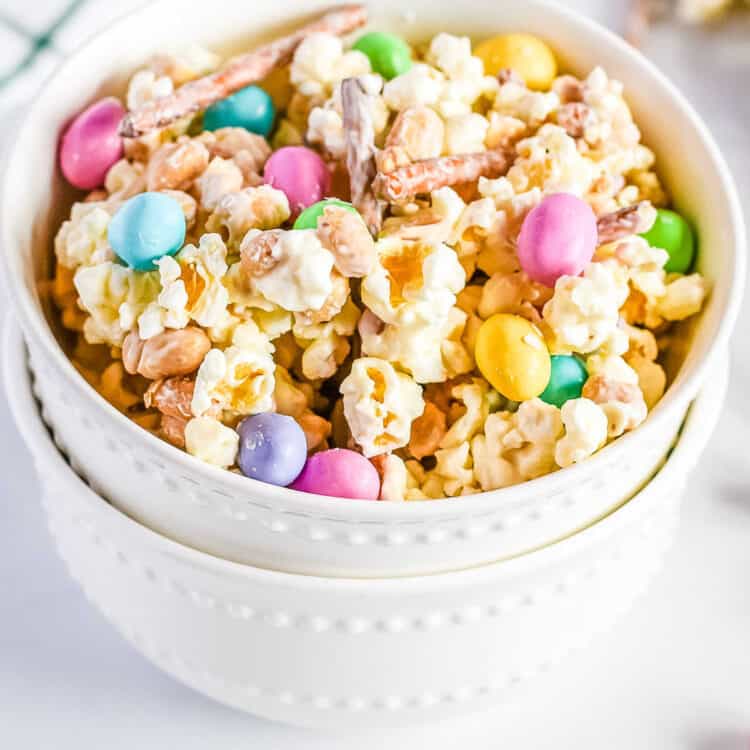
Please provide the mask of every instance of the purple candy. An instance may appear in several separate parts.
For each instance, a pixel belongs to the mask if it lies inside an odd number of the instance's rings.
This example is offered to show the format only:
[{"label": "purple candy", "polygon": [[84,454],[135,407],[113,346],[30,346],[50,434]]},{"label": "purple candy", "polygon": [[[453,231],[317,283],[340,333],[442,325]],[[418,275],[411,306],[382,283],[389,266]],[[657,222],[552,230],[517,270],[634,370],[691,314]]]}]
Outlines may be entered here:
[{"label": "purple candy", "polygon": [[304,492],[337,497],[370,500],[377,500],[380,492],[380,481],[377,471],[370,461],[360,454],[346,449],[331,449],[311,455],[308,459],[302,472],[290,487]]},{"label": "purple candy", "polygon": [[291,417],[275,413],[264,413],[245,418],[236,429],[240,437],[238,463],[240,470],[247,476],[268,483],[280,486],[287,486],[300,474],[307,456],[307,446],[304,432],[295,420]]},{"label": "purple candy", "polygon": [[123,142],[118,132],[120,122],[125,114],[125,110],[119,100],[113,97],[107,97],[93,104],[79,114],[70,124],[62,137],[59,157],[62,171],[66,179],[74,186],[80,189],[91,190],[103,185],[108,169],[122,157],[123,149]]},{"label": "purple candy", "polygon": [[567,193],[557,193],[544,198],[540,204],[529,212],[524,220],[517,242],[517,253],[522,270],[533,280],[552,288],[560,275],[578,276],[592,259],[597,243],[597,225],[594,213],[590,206],[575,195]]},{"label": "purple candy", "polygon": [[288,199],[293,218],[306,208],[323,199],[329,192],[331,184],[331,173],[322,158],[315,152],[303,146],[287,146],[279,149],[273,153],[266,163],[264,169],[264,182],[285,193]]}]

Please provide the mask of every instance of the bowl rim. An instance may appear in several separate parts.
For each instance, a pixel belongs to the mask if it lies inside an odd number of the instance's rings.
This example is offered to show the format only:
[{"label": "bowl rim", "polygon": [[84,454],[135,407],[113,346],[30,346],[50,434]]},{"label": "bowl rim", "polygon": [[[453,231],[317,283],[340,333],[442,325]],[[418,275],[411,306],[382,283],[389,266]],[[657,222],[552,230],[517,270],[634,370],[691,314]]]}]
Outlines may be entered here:
[{"label": "bowl rim", "polygon": [[280,509],[292,506],[306,513],[318,513],[335,520],[378,519],[404,522],[481,515],[492,511],[498,502],[524,502],[552,496],[596,473],[604,466],[624,456],[636,441],[645,441],[654,434],[694,397],[718,351],[724,349],[738,314],[745,281],[745,230],[743,214],[733,177],[719,149],[702,120],[683,95],[656,66],[620,37],[592,19],[547,0],[528,0],[541,12],[549,14],[551,30],[557,17],[597,35],[640,73],[654,79],[664,88],[684,117],[684,127],[691,127],[698,136],[715,167],[731,217],[731,233],[734,238],[733,267],[725,305],[708,355],[698,362],[676,390],[672,384],[639,428],[620,437],[580,463],[516,485],[466,496],[443,498],[438,502],[371,502],[311,494],[268,484],[209,465],[167,443],[134,423],[98,394],[77,371],[55,338],[35,297],[17,277],[8,248],[13,247],[6,197],[12,189],[10,177],[25,125],[34,119],[36,111],[54,80],[87,56],[91,47],[129,20],[168,5],[175,0],[156,0],[125,13],[94,34],[49,75],[24,115],[17,132],[6,150],[0,187],[0,234],[3,250],[0,254],[6,286],[25,334],[29,332],[66,379],[104,419],[115,422],[131,441],[142,444],[151,454],[205,481],[207,487],[220,488],[238,499],[244,495],[261,497]]},{"label": "bowl rim", "polygon": [[728,386],[729,358],[726,350],[717,363],[716,376],[709,387],[703,389],[690,406],[677,441],[657,473],[643,488],[610,514],[571,536],[512,558],[455,570],[399,577],[374,578],[328,577],[262,568],[217,557],[168,538],[131,518],[103,498],[78,475],[55,444],[42,415],[42,404],[35,399],[27,346],[15,321],[6,320],[2,334],[3,350],[2,376],[14,421],[32,455],[37,472],[68,484],[84,496],[88,505],[121,526],[127,526],[147,544],[172,559],[187,563],[194,568],[270,584],[316,591],[320,590],[361,593],[366,588],[369,593],[402,593],[417,589],[435,590],[445,584],[458,586],[485,582],[501,576],[512,577],[525,569],[530,571],[577,553],[598,540],[637,520],[654,503],[664,503],[668,492],[683,492],[687,472],[693,469],[717,424]]}]

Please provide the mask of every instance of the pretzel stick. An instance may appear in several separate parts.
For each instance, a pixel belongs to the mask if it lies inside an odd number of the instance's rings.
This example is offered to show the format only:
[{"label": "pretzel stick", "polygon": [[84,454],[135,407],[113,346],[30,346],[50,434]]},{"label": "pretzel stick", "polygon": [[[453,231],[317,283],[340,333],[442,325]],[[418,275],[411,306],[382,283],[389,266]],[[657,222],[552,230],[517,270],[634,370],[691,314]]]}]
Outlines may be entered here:
[{"label": "pretzel stick", "polygon": [[360,213],[372,235],[377,236],[380,230],[382,221],[382,208],[372,189],[372,182],[376,175],[374,140],[375,136],[368,96],[357,78],[346,78],[341,84],[342,116],[346,142],[346,158],[350,181],[351,202]]},{"label": "pretzel stick", "polygon": [[515,152],[497,149],[478,153],[448,156],[416,161],[386,174],[378,173],[373,184],[375,194],[391,202],[403,201],[418,194],[429,193],[441,187],[475,181],[482,176],[495,178],[504,175],[512,163]]},{"label": "pretzel stick", "polygon": [[613,242],[627,236],[645,233],[652,227],[656,217],[656,211],[649,201],[641,201],[600,217],[597,222],[598,240],[599,245]]},{"label": "pretzel stick", "polygon": [[253,51],[242,55],[232,60],[221,70],[187,83],[176,90],[173,94],[150,101],[125,116],[120,124],[120,135],[127,137],[138,137],[158,128],[162,128],[185,116],[201,110],[243,88],[266,77],[274,69],[289,62],[300,43],[313,33],[324,32],[342,36],[366,23],[366,9],[361,5],[343,5],[326,13],[316,20],[289,35],[273,41]]}]

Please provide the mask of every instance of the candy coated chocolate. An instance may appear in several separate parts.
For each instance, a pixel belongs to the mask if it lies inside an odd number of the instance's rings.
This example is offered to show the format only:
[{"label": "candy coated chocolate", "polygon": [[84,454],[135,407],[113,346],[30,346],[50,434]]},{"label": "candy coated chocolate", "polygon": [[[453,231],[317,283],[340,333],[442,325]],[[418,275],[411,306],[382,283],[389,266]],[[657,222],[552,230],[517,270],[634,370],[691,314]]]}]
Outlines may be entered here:
[{"label": "candy coated chocolate", "polygon": [[103,186],[108,169],[123,156],[123,143],[118,131],[119,125],[126,111],[119,100],[113,97],[108,97],[94,103],[75,117],[66,130],[61,140],[59,156],[61,169],[67,181],[79,189],[91,190]]},{"label": "candy coated chocolate", "polygon": [[298,478],[290,485],[292,489],[315,494],[354,499],[377,500],[380,492],[380,479],[374,466],[363,455],[350,450],[337,448],[316,453],[309,457],[304,468]]},{"label": "candy coated chocolate", "polygon": [[179,203],[171,197],[162,193],[152,192],[144,192],[131,198],[120,207],[110,222],[108,230],[108,241],[115,253],[122,261],[135,270],[147,271],[156,269],[154,262],[164,256],[175,254],[182,246],[185,240],[186,224],[184,213]]},{"label": "candy coated chocolate", "polygon": [[322,200],[329,191],[331,183],[331,173],[322,158],[315,152],[303,146],[286,146],[274,152],[265,164],[263,176],[265,183],[285,193],[293,216],[297,216],[304,209]]},{"label": "candy coated chocolate", "polygon": [[305,464],[307,453],[306,439],[303,431],[297,422],[291,417],[276,413],[262,413],[245,418],[236,428],[240,438],[238,460],[239,469],[247,476],[268,483],[280,486],[286,486],[296,479]]},{"label": "candy coated chocolate", "polygon": [[268,93],[258,86],[250,85],[238,91],[234,94],[210,106],[204,113],[203,126],[205,130],[213,131],[227,127],[239,127],[265,137],[270,133],[275,119],[275,109],[272,99]]},{"label": "candy coated chocolate", "polygon": [[588,372],[583,362],[577,357],[573,355],[552,355],[551,360],[551,372],[549,382],[539,398],[547,403],[560,407],[568,400],[580,398],[583,387],[588,377]]},{"label": "candy coated chocolate", "polygon": [[556,193],[548,196],[525,217],[517,242],[517,253],[522,270],[533,280],[551,288],[562,275],[578,276],[592,259],[597,243],[597,226],[595,214],[589,205],[575,195],[567,193]]}]

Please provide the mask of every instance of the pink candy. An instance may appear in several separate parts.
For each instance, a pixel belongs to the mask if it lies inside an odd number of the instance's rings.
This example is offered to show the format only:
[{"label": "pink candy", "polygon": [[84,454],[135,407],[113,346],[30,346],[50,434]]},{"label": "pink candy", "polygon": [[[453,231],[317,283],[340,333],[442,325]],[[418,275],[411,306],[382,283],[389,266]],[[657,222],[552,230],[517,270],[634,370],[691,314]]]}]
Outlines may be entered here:
[{"label": "pink candy", "polygon": [[329,193],[331,182],[331,174],[325,163],[317,153],[303,146],[286,146],[274,152],[265,164],[263,181],[285,193],[289,202],[293,218],[306,208],[321,200]]},{"label": "pink candy", "polygon": [[380,492],[380,479],[374,466],[360,454],[346,449],[332,449],[316,453],[309,457],[302,471],[295,481],[289,487],[293,489],[315,494],[354,499],[377,500]]},{"label": "pink candy", "polygon": [[122,157],[124,143],[118,133],[118,128],[125,111],[119,100],[113,97],[108,97],[93,104],[79,114],[71,123],[62,137],[60,149],[60,165],[65,178],[75,187],[86,190],[90,190],[103,186],[108,169]]},{"label": "pink candy", "polygon": [[574,195],[567,193],[559,193],[548,196],[525,217],[517,242],[517,253],[522,269],[531,279],[552,288],[558,278],[564,275],[578,276],[591,260],[597,245],[597,228],[596,217],[589,205]]}]

